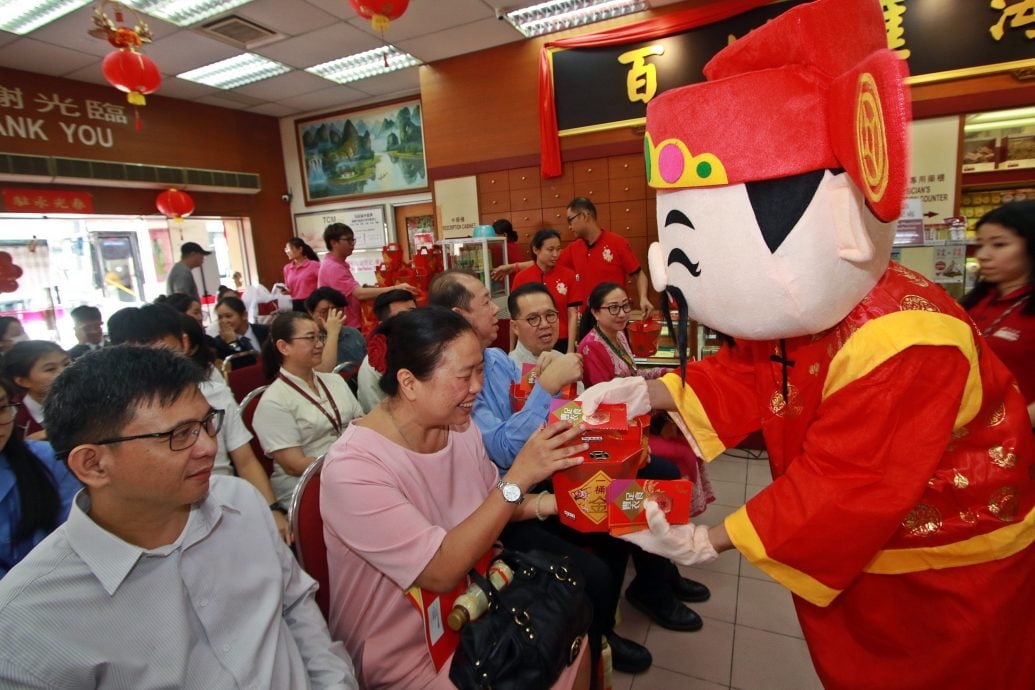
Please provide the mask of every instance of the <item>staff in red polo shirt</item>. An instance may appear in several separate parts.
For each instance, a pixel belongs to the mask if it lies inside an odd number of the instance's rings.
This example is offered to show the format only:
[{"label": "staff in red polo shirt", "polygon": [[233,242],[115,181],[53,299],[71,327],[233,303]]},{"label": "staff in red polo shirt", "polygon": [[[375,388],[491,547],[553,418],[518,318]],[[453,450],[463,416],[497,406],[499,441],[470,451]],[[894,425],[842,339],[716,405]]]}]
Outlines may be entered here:
[{"label": "staff in red polo shirt", "polygon": [[[577,295],[582,303],[591,291],[598,285],[605,282],[613,282],[625,288],[628,277],[635,277],[639,306],[643,313],[643,318],[648,318],[653,311],[653,307],[648,298],[648,285],[647,278],[626,239],[620,235],[601,228],[597,221],[596,206],[586,197],[576,197],[566,207],[566,221],[577,239],[562,250],[557,265],[575,271],[578,287]],[[532,262],[502,265],[493,271],[492,278],[498,280],[515,270],[521,270],[531,266]]]}]

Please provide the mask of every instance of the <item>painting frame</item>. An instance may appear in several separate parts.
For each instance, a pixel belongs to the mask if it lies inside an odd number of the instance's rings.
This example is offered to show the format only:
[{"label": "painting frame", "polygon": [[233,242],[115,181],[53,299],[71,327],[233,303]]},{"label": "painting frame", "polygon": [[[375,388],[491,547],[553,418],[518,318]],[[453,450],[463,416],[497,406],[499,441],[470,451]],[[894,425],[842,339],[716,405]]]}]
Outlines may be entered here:
[{"label": "painting frame", "polygon": [[418,96],[405,99],[294,120],[299,165],[306,207],[350,200],[427,191],[429,187],[423,129],[421,100]]}]

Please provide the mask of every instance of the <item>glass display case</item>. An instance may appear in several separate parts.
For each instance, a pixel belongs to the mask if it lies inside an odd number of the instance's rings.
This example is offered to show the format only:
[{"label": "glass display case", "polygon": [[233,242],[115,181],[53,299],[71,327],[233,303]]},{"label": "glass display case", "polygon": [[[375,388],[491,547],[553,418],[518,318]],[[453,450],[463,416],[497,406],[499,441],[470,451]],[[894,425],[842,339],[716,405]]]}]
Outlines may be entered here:
[{"label": "glass display case", "polygon": [[445,270],[456,269],[467,271],[478,277],[488,288],[493,299],[506,297],[509,293],[509,277],[502,282],[492,281],[490,275],[492,269],[508,262],[506,242],[505,237],[484,237],[480,238],[462,238],[438,240],[436,244],[442,246],[444,266]]}]

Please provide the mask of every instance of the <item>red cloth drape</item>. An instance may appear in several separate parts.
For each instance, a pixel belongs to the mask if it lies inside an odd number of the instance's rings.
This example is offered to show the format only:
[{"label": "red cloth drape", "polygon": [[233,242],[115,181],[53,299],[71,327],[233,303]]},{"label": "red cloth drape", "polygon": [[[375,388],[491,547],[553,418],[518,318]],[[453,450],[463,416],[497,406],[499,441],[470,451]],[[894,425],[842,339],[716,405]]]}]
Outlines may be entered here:
[{"label": "red cloth drape", "polygon": [[550,48],[599,47],[652,39],[669,35],[732,17],[765,4],[772,0],[723,0],[709,5],[587,35],[556,40],[545,43],[541,49],[539,69],[540,132],[541,148],[541,171],[544,179],[561,175],[561,158],[550,56]]}]

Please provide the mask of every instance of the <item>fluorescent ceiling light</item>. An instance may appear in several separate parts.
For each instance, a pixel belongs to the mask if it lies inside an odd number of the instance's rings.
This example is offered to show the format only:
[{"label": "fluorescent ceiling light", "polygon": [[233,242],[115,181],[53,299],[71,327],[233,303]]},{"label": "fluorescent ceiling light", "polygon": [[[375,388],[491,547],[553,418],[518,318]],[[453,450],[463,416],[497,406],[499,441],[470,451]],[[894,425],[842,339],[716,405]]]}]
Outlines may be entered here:
[{"label": "fluorescent ceiling light", "polygon": [[569,29],[584,25],[615,18],[647,9],[646,0],[557,0],[550,0],[529,7],[506,12],[504,16],[516,29],[527,38]]},{"label": "fluorescent ceiling light", "polygon": [[1035,117],[1012,119],[990,122],[967,123],[964,127],[965,133],[969,133],[1017,128],[1030,127],[1035,126]]},{"label": "fluorescent ceiling light", "polygon": [[408,54],[400,51],[392,45],[379,48],[352,55],[306,68],[308,72],[338,83],[343,84],[421,64],[419,60]]},{"label": "fluorescent ceiling light", "polygon": [[246,53],[177,75],[179,78],[226,90],[234,88],[289,72],[289,67],[255,54]]},{"label": "fluorescent ceiling light", "polygon": [[251,1],[249,0],[120,0],[126,5],[146,14],[166,21],[182,27],[191,25]]},{"label": "fluorescent ceiling light", "polygon": [[0,29],[20,35],[24,35],[90,3],[91,0],[0,0]]}]

